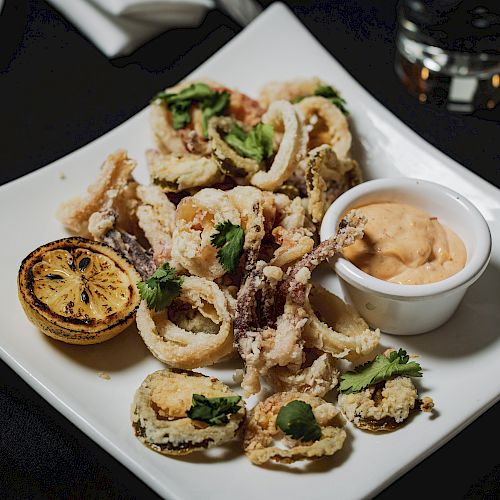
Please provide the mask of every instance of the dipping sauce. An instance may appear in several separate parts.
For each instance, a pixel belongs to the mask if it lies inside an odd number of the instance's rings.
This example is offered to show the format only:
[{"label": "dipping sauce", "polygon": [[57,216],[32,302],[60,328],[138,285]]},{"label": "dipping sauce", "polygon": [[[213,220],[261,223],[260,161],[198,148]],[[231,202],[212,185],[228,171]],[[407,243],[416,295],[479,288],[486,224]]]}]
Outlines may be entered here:
[{"label": "dipping sauce", "polygon": [[370,204],[356,209],[367,217],[368,221],[363,239],[344,249],[344,256],[360,269],[374,277],[387,281],[400,284],[425,284],[440,281],[454,275],[464,267],[467,259],[466,249],[462,241],[453,231],[439,223],[437,218],[418,208],[404,204],[387,202]]}]

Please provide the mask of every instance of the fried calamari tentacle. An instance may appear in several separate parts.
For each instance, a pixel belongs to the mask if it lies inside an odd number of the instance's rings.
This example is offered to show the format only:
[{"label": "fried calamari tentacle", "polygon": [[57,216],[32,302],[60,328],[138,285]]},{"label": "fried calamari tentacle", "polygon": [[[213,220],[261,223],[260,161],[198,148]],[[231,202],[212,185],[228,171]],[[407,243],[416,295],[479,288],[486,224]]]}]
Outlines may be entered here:
[{"label": "fried calamari tentacle", "polygon": [[88,224],[88,228],[90,233],[95,240],[104,242],[126,257],[134,266],[141,276],[143,280],[148,279],[154,272],[156,268],[151,252],[147,250],[138,242],[136,237],[123,230],[117,228],[117,222],[119,217],[116,211],[111,206],[113,202],[109,199],[105,206],[99,211],[92,214],[89,219]]},{"label": "fried calamari tentacle", "polygon": [[344,159],[348,156],[351,147],[352,139],[347,119],[337,106],[324,97],[316,96],[312,96],[304,99],[295,105],[296,107],[302,111],[309,134],[307,149],[310,150],[324,144],[330,145],[340,159]]},{"label": "fried calamari tentacle", "polygon": [[132,263],[141,276],[143,280],[150,278],[155,271],[156,267],[151,253],[143,248],[134,236],[124,231],[112,229],[105,234],[101,240],[128,258]]},{"label": "fried calamari tentacle", "polygon": [[[247,456],[254,464],[261,465],[271,460],[283,463],[291,463],[298,460],[311,459],[332,455],[342,447],[346,437],[345,430],[337,426],[336,419],[338,412],[334,405],[314,396],[298,392],[283,392],[274,394],[262,402],[258,403],[250,413],[247,422],[244,438],[244,449]],[[316,441],[308,442],[300,440],[295,440],[285,435],[276,425],[276,420],[280,409],[292,401],[303,401],[311,406],[315,418],[321,429],[321,438]],[[275,439],[281,439],[283,446],[274,446]]]},{"label": "fried calamari tentacle", "polygon": [[213,163],[217,166],[222,173],[237,179],[244,179],[252,175],[260,169],[259,164],[254,160],[249,158],[245,158],[240,155],[228,144],[225,141],[221,134],[226,134],[230,132],[233,126],[234,120],[228,117],[214,117],[209,121],[208,132]]},{"label": "fried calamari tentacle", "polygon": [[89,219],[91,215],[104,209],[113,209],[117,214],[119,227],[131,233],[135,233],[137,223],[133,217],[133,210],[135,206],[135,190],[136,184],[133,180],[132,173],[137,163],[133,160],[129,159],[125,150],[119,150],[109,155],[104,163],[98,176],[88,188],[86,194],[69,200],[61,204],[57,211],[56,216],[65,227],[77,234],[87,238],[91,236],[88,226]]},{"label": "fried calamari tentacle", "polygon": [[409,377],[400,376],[393,379],[373,385],[360,392],[348,394],[340,394],[338,400],[340,408],[348,420],[361,429],[372,431],[390,431],[399,428],[411,414],[417,411],[431,411],[433,407],[432,399],[427,397],[420,401],[415,387]]},{"label": "fried calamari tentacle", "polygon": [[305,307],[309,316],[309,320],[303,331],[303,336],[306,346],[330,353],[335,357],[353,360],[371,353],[376,349],[380,341],[380,330],[370,330],[368,325],[352,306],[345,303],[338,297],[319,285],[313,285],[308,295]]},{"label": "fried calamari tentacle", "polygon": [[146,446],[159,453],[166,455],[184,455],[222,444],[235,438],[245,419],[245,404],[240,400],[238,411],[229,415],[227,423],[219,425],[208,425],[202,421],[192,419],[187,416],[192,404],[194,393],[208,398],[233,397],[238,395],[217,379],[193,372],[163,369],[148,375],[135,394],[131,409],[131,421],[137,438]]},{"label": "fried calamari tentacle", "polygon": [[232,351],[233,347],[233,324],[226,297],[222,290],[213,282],[200,277],[189,276],[184,278],[180,296],[167,308],[167,312],[155,313],[148,309],[146,302],[142,301],[139,307],[136,318],[138,329],[146,345],[156,358],[170,366],[176,368],[189,369],[207,366],[215,363]]},{"label": "fried calamari tentacle", "polygon": [[170,202],[161,189],[157,186],[152,185],[146,186],[140,185],[137,189],[137,194],[141,202],[137,209],[137,216],[139,225],[144,232],[146,238],[151,246],[155,263],[159,265],[166,261],[171,259],[172,241],[172,234],[174,230],[175,222],[175,214],[176,208],[174,204]]},{"label": "fried calamari tentacle", "polygon": [[299,370],[295,372],[286,367],[274,367],[269,370],[267,378],[276,391],[297,391],[303,393],[307,393],[319,397],[323,397],[337,385],[340,374],[335,364],[335,360],[331,354],[327,353],[323,353],[318,356],[318,351],[314,353],[316,357],[310,362],[303,365]]},{"label": "fried calamari tentacle", "polygon": [[148,162],[150,175],[152,183],[158,186],[165,192],[171,192],[178,193],[187,190],[210,186],[222,182],[223,178],[216,165],[211,159],[192,154],[163,154],[155,150],[147,150],[146,155]]},{"label": "fried calamari tentacle", "polygon": [[272,103],[268,110],[262,118],[263,123],[271,125],[276,132],[283,134],[280,144],[271,166],[268,171],[258,171],[250,179],[251,184],[264,190],[268,190],[273,191],[279,187],[288,179],[299,163],[305,156],[306,151],[307,135],[300,110],[295,109],[293,105],[286,101],[277,101]]},{"label": "fried calamari tentacle", "polygon": [[193,196],[182,199],[177,208],[175,229],[173,235],[173,241],[172,256],[175,263],[180,265],[192,274],[214,280],[224,275],[226,271],[217,258],[217,248],[211,244],[211,237],[216,231],[216,225],[228,220],[235,225],[241,225],[240,213],[234,205],[226,192],[211,188],[206,188],[201,190]]},{"label": "fried calamari tentacle", "polygon": [[310,151],[307,156],[305,172],[306,185],[308,198],[308,211],[314,223],[320,223],[327,209],[338,196],[352,187],[362,182],[362,175],[358,164],[353,160],[339,160],[332,147],[328,145],[322,145]]},{"label": "fried calamari tentacle", "polygon": [[312,271],[322,262],[338,253],[345,247],[350,245],[357,239],[363,237],[363,231],[366,220],[363,216],[352,210],[340,221],[337,233],[329,239],[324,241],[309,253],[288,269],[286,276],[279,286],[279,296],[289,298],[294,303],[300,306],[305,305],[306,293],[306,287],[310,279]]},{"label": "fried calamari tentacle", "polygon": [[[260,377],[266,374],[270,368],[277,366],[286,366],[295,371],[299,369],[303,362],[303,342],[301,336],[302,330],[306,322],[305,311],[292,304],[286,304],[283,313],[277,318],[275,327],[263,326],[256,326],[258,322],[253,311],[249,313],[242,310],[243,303],[248,302],[256,295],[257,290],[265,285],[263,271],[254,282],[248,294],[240,293],[237,307],[235,335],[239,352],[245,364],[245,370],[241,385],[247,394],[254,394],[260,391]],[[254,278],[251,273],[247,281]],[[250,326],[243,328],[245,323]],[[240,300],[243,295],[245,301]],[[255,307],[253,302],[251,308]],[[241,319],[246,315],[246,319]]]}]

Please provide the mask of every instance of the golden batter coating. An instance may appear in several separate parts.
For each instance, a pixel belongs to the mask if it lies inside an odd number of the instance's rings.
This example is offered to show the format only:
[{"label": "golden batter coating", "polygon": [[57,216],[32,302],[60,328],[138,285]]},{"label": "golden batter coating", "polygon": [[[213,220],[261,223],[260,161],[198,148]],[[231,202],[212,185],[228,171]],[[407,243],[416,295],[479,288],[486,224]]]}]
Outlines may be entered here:
[{"label": "golden batter coating", "polygon": [[[247,421],[244,438],[244,449],[247,456],[254,464],[261,465],[271,460],[283,463],[292,463],[297,460],[312,459],[332,455],[342,448],[347,433],[336,424],[335,418],[339,412],[334,405],[314,396],[298,392],[283,392],[274,394],[264,401],[257,404],[250,413]],[[315,418],[321,429],[321,437],[318,441],[306,442],[285,437],[283,432],[276,425],[276,419],[281,408],[294,400],[303,401],[311,406]],[[284,447],[275,446],[274,441],[280,438]]]},{"label": "golden batter coating", "polygon": [[233,333],[232,318],[227,297],[217,284],[206,279],[193,276],[186,276],[183,281],[180,296],[164,311],[156,313],[148,309],[146,302],[142,301],[137,312],[136,318],[138,330],[146,345],[155,357],[167,365],[175,368],[190,369],[212,365],[233,351]]},{"label": "golden batter coating", "polygon": [[203,422],[189,418],[186,413],[191,407],[193,394],[199,394],[208,398],[238,396],[217,379],[205,376],[199,373],[164,369],[148,375],[136,392],[131,408],[131,420],[137,438],[146,446],[159,453],[166,455],[184,455],[222,444],[233,439],[237,434],[245,418],[245,409],[243,401],[239,402],[240,408],[238,412],[230,415],[228,423],[221,425],[209,425]]}]

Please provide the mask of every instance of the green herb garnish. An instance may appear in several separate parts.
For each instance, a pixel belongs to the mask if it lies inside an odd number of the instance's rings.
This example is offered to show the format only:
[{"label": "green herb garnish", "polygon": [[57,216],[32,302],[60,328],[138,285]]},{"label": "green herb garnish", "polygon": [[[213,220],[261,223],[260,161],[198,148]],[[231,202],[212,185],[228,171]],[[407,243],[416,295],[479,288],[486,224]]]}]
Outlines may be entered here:
[{"label": "green herb garnish", "polygon": [[233,272],[236,268],[242,255],[245,236],[241,226],[233,224],[228,220],[224,222],[217,224],[215,228],[217,232],[211,235],[211,243],[214,247],[218,248],[217,257],[219,261],[227,272]]},{"label": "green herb garnish", "polygon": [[172,114],[172,122],[174,129],[181,129],[188,125],[191,121],[190,107],[195,103],[199,103],[202,111],[203,129],[205,137],[207,136],[207,130],[208,120],[212,117],[224,113],[229,104],[230,96],[228,92],[224,91],[219,92],[211,89],[205,83],[195,83],[177,93],[171,93],[161,92],[153,98],[153,102],[159,99],[165,101]]},{"label": "green herb garnish", "polygon": [[[332,87],[328,85],[319,85],[315,90],[314,95],[324,97],[331,101],[335,105],[339,108],[344,115],[350,115],[346,107],[346,101],[340,95],[337,90]],[[310,96],[300,96],[293,99],[292,102],[295,103],[299,102],[305,98]]]},{"label": "green herb garnish", "polygon": [[321,85],[316,88],[315,93],[316,96],[321,96],[326,98],[329,100],[341,110],[343,114],[348,115],[349,113],[345,106],[346,102],[340,95],[337,90],[330,86],[326,85]]},{"label": "green herb garnish", "polygon": [[188,417],[195,420],[200,420],[205,422],[212,426],[225,424],[229,422],[228,415],[236,413],[240,410],[241,406],[238,403],[242,400],[241,396],[218,397],[210,398],[197,394],[193,394],[192,399],[192,406],[187,412]]},{"label": "green herb garnish", "polygon": [[277,416],[276,424],[285,434],[297,439],[301,439],[305,441],[318,441],[321,437],[321,429],[314,416],[311,405],[299,400],[294,400],[281,408]]},{"label": "green herb garnish", "polygon": [[167,263],[164,263],[156,270],[152,277],[145,281],[137,284],[141,298],[146,300],[149,309],[153,309],[159,312],[169,306],[175,298],[179,296],[184,277],[176,275],[176,270]]},{"label": "green herb garnish", "polygon": [[404,349],[399,349],[399,351],[391,351],[388,356],[378,354],[374,360],[359,367],[353,372],[347,372],[341,376],[340,392],[347,394],[361,391],[370,386],[379,382],[384,381],[396,376],[422,377],[421,366],[415,362],[409,362],[409,357]]},{"label": "green herb garnish", "polygon": [[271,156],[273,152],[273,129],[271,125],[259,123],[247,132],[236,123],[233,123],[232,129],[224,138],[225,142],[241,156],[252,159],[259,163]]}]

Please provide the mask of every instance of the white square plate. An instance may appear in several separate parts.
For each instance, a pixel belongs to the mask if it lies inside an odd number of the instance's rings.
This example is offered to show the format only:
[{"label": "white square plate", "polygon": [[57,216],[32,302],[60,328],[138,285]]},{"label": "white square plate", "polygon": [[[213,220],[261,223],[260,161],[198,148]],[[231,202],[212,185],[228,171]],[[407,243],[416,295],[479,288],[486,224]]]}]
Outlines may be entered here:
[{"label": "white square plate", "polygon": [[[340,88],[348,103],[356,141],[354,155],[361,163],[367,178],[404,176],[422,178],[444,184],[459,192],[476,205],[488,221],[493,237],[493,252],[491,262],[483,277],[471,288],[453,319],[437,331],[421,336],[399,338],[383,336],[382,345],[402,347],[420,355],[425,374],[420,391],[433,396],[437,406],[436,416],[421,415],[397,432],[385,435],[371,435],[349,428],[348,440],[344,449],[331,459],[291,468],[276,466],[265,468],[253,466],[234,446],[211,453],[206,457],[195,455],[182,459],[166,458],[147,449],[134,437],[129,420],[129,406],[134,392],[146,375],[162,366],[149,353],[133,328],[101,346],[73,346],[50,340],[29,324],[18,302],[15,285],[18,268],[23,257],[40,244],[65,236],[64,230],[54,218],[54,212],[61,201],[82,192],[94,177],[107,154],[121,147],[128,149],[130,156],[140,161],[137,176],[140,181],[147,182],[144,151],[151,146],[147,109],[103,137],[53,164],[0,188],[0,232],[9,243],[2,245],[0,303],[2,307],[0,349],[1,357],[57,409],[160,494],[171,499],[233,499],[272,498],[303,499],[313,494],[314,498],[359,498],[375,494],[457,433],[498,399],[500,390],[499,290],[500,276],[500,191],[454,162],[425,142],[386,110],[356,83],[283,5],[274,4],[252,24],[190,76],[208,76],[255,96],[262,83],[272,80],[316,75]],[[231,383],[231,369],[226,366],[205,371]],[[330,289],[337,290],[336,278],[329,274],[320,278]],[[104,380],[96,375],[101,371],[110,372],[111,380]]]}]

